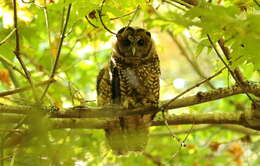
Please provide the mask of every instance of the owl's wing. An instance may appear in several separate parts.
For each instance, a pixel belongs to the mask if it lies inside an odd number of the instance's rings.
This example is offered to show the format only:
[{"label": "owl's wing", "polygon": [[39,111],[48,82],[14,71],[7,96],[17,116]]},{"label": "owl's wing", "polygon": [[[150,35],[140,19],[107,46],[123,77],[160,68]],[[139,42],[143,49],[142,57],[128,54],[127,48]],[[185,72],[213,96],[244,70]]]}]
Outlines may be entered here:
[{"label": "owl's wing", "polygon": [[111,104],[112,95],[111,88],[112,90],[111,85],[109,73],[109,67],[104,67],[99,73],[97,77],[96,89],[97,93],[97,104],[100,106],[102,106]]},{"label": "owl's wing", "polygon": [[111,75],[112,83],[111,81],[112,87],[111,91],[112,95],[112,103],[115,104],[120,104],[121,97],[120,86],[120,79],[119,72],[117,68],[111,64],[110,71],[111,69]]},{"label": "owl's wing", "polygon": [[[112,104],[117,104],[118,97],[120,96],[120,86],[118,70],[117,69],[110,66],[107,66],[99,72],[97,79],[97,85],[96,83],[97,93],[97,102],[99,106],[103,106],[107,105],[108,106]],[[124,154],[125,152],[126,147],[127,143],[125,141],[124,135],[118,118],[115,118],[107,123],[107,127],[105,130],[106,137],[108,143],[114,151],[118,154]]]}]

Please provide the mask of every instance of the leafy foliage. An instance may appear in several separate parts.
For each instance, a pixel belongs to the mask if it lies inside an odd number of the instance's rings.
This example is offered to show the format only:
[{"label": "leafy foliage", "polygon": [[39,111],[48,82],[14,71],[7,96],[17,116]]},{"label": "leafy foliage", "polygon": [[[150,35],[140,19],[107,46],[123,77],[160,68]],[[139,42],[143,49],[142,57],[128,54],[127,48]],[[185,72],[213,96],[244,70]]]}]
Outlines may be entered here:
[{"label": "leafy foliage", "polygon": [[[224,66],[216,56],[206,35],[210,35],[217,47],[218,40],[223,39],[225,46],[229,48],[232,65],[232,69],[239,67],[247,80],[259,81],[260,59],[259,45],[260,41],[260,22],[259,7],[253,0],[241,1],[221,0],[201,1],[195,6],[188,8],[174,1],[142,0],[106,0],[101,15],[105,25],[114,32],[130,23],[150,30],[157,45],[157,50],[160,56],[162,72],[161,81],[161,100],[169,99],[198,82],[202,77],[183,57],[179,49],[166,32],[171,32],[183,47],[193,62],[197,62],[198,66],[207,77]],[[18,123],[2,123],[2,114],[0,114],[0,135],[5,145],[5,149],[0,148],[0,165],[9,165],[14,162],[14,165],[28,166],[33,165],[73,165],[77,166],[92,165],[168,165],[197,166],[230,165],[239,166],[248,164],[253,166],[259,164],[260,137],[248,135],[227,130],[222,126],[211,126],[196,132],[191,132],[186,141],[187,146],[179,150],[180,144],[169,135],[160,137],[160,133],[169,133],[166,127],[152,127],[150,141],[145,153],[151,155],[136,154],[120,157],[114,156],[105,143],[103,130],[69,129],[58,130],[49,128],[48,119],[42,115],[33,115],[28,118],[30,123],[20,125],[18,131],[13,130]],[[37,83],[47,80],[51,73],[58,50],[66,16],[68,5],[72,4],[67,31],[62,47],[57,72],[55,76],[57,82],[50,85],[44,105],[60,107],[69,107],[79,105],[95,106],[96,93],[95,88],[96,77],[100,69],[106,65],[111,54],[111,47],[114,36],[105,30],[99,18],[101,0],[43,0],[25,1],[17,0],[18,9],[18,24],[20,40],[20,54],[30,72],[33,82]],[[169,111],[169,117],[172,112],[178,113],[187,112],[239,111],[250,108],[250,102],[246,96],[240,95],[195,106]],[[27,79],[1,60],[0,69],[0,92],[29,85]],[[0,43],[13,29],[13,0],[0,0]],[[15,33],[0,45],[0,56],[5,58],[12,64],[22,71],[21,67],[14,54],[16,42]],[[34,103],[31,90],[10,96],[0,97],[0,103],[18,105],[33,105]],[[229,73],[225,71],[210,83],[215,87],[224,87],[234,83]],[[178,125],[170,127],[172,131],[187,130],[191,125]],[[190,92],[191,94],[210,88],[205,84]],[[44,87],[36,87],[38,98],[43,93]],[[177,135],[184,141],[188,132]],[[138,6],[141,6],[133,18],[134,12]],[[175,152],[179,153],[173,158]]]}]

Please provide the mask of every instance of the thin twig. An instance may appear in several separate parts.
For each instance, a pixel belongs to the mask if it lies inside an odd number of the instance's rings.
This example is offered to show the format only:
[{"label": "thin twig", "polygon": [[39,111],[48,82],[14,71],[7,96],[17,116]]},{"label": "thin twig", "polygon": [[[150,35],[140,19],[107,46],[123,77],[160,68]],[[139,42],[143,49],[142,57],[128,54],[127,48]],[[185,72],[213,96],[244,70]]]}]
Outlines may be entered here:
[{"label": "thin twig", "polygon": [[146,152],[143,152],[143,156],[152,161],[155,165],[160,166],[165,166],[165,164],[163,164],[161,160],[157,157],[153,156],[150,154]]},{"label": "thin twig", "polygon": [[[219,45],[223,53],[228,61],[229,61],[230,65],[232,64],[231,58],[230,56],[230,52],[228,48],[224,45],[224,40],[222,39],[221,38],[218,42]],[[241,73],[241,72],[237,66],[234,70],[234,74],[238,80],[239,82],[243,83],[245,80],[242,74]]]},{"label": "thin twig", "polygon": [[72,106],[75,106],[74,97],[74,95],[72,91],[73,91],[72,88],[70,78],[68,74],[69,73],[65,73],[68,81],[68,86],[71,100]]},{"label": "thin twig", "polygon": [[88,16],[85,16],[85,17],[89,24],[95,28],[98,28],[98,26],[94,25],[88,18]]},{"label": "thin twig", "polygon": [[20,48],[19,33],[18,26],[17,15],[17,11],[16,0],[13,0],[14,10],[14,23],[16,38],[16,47],[14,52],[22,68],[29,83],[32,89],[33,95],[36,102],[38,102],[38,97],[37,97],[35,89],[33,83],[31,79],[30,74],[27,69],[20,55]]},{"label": "thin twig", "polygon": [[[176,44],[180,50],[182,54],[192,67],[195,71],[201,78],[206,79],[207,77],[205,75],[199,67],[197,63],[192,61],[189,56],[186,50],[185,49],[181,44],[173,35],[171,31],[167,31],[170,36],[172,39]],[[209,81],[206,82],[209,87],[213,89],[215,89],[214,85]]]},{"label": "thin twig", "polygon": [[[219,58],[228,70],[231,75],[238,85],[243,89],[244,89],[244,86],[236,76],[229,66],[224,60],[218,51],[211,38],[208,33],[207,36],[209,41],[216,53]],[[254,105],[255,105],[255,102],[251,96],[247,93],[245,93],[250,100],[251,100]]]},{"label": "thin twig", "polygon": [[[192,132],[194,133],[198,131],[210,129],[209,128],[215,127],[213,125],[205,124],[201,124],[203,125],[198,125],[194,126]],[[155,137],[159,137],[160,138],[164,136],[168,137],[172,135],[168,132],[152,132],[154,133],[150,133],[149,136]],[[190,132],[190,128],[186,128],[182,129],[175,129],[171,132],[176,135],[186,134]]]},{"label": "thin twig", "polygon": [[[38,65],[34,60],[34,59],[30,57],[30,56],[25,53],[23,53],[28,60],[29,60],[31,64],[35,66],[36,69]],[[44,68],[40,71],[42,72],[46,75],[43,76],[47,75],[50,75],[50,72]],[[69,70],[69,68],[74,66],[76,64],[72,65],[68,67],[64,70],[59,71],[59,73],[62,72],[67,72],[65,71]],[[67,80],[58,75],[57,76],[56,75],[57,79],[64,81],[62,82],[66,81],[67,81]],[[76,89],[74,84],[72,83],[71,82],[71,87],[75,89]],[[70,50],[68,54],[67,54],[63,56],[68,56],[72,50]],[[84,38],[84,35],[82,35],[81,38]],[[61,62],[63,61],[59,61],[60,64],[62,64]],[[63,84],[60,85],[64,86]],[[65,83],[66,85],[68,84],[66,83]],[[76,44],[75,42],[74,45]]]},{"label": "thin twig", "polygon": [[130,12],[117,17],[111,18],[109,19],[112,20],[120,19],[120,18],[128,16],[136,12],[136,9]]},{"label": "thin twig", "polygon": [[171,1],[179,4],[186,7],[187,8],[191,8],[194,6],[192,5],[187,3],[181,0],[171,0]]},{"label": "thin twig", "polygon": [[1,55],[0,56],[0,61],[5,64],[9,66],[11,68],[19,73],[25,78],[26,78],[26,75],[18,68],[11,62],[7,59]]},{"label": "thin twig", "polygon": [[207,34],[208,39],[210,43],[215,51],[218,57],[222,62],[228,70],[231,75],[236,82],[239,83],[239,81],[234,73],[229,66],[224,60],[218,51],[210,36]]},{"label": "thin twig", "polygon": [[[30,86],[26,86],[21,88],[15,88],[17,89],[1,92],[0,93],[0,97],[2,97],[15,94],[26,91],[26,90],[30,90]],[[56,81],[57,80],[52,79],[50,80],[45,81],[35,84],[35,87],[37,87],[52,83]]]},{"label": "thin twig", "polygon": [[[4,161],[4,160],[8,160],[12,158],[12,155],[11,155],[4,157],[0,158],[1,166],[5,166],[3,165]],[[3,150],[4,150],[4,148],[0,149]]]},{"label": "thin twig", "polygon": [[44,6],[43,10],[45,19],[46,29],[48,36],[49,47],[50,49],[50,53],[52,56],[52,52],[51,49],[52,51],[52,47],[51,36],[49,26],[48,16],[48,12],[47,7],[46,0],[44,0]]},{"label": "thin twig", "polygon": [[260,3],[258,2],[256,1],[258,0],[254,0],[254,1],[258,7],[260,7]]},{"label": "thin twig", "polygon": [[20,85],[18,80],[15,75],[14,72],[10,67],[11,66],[6,65],[8,64],[3,63],[3,66],[8,70],[9,74],[14,86],[15,86],[15,88],[19,87],[19,85]]},{"label": "thin twig", "polygon": [[14,150],[11,161],[10,166],[14,166],[14,163],[16,155],[18,148],[19,147],[15,147]]},{"label": "thin twig", "polygon": [[17,132],[18,133],[24,131],[20,129],[2,129],[1,127],[0,131],[3,132],[7,131],[10,132]]},{"label": "thin twig", "polygon": [[173,6],[183,11],[187,11],[187,10],[177,5],[172,2],[167,0],[163,0],[162,2],[164,2]]},{"label": "thin twig", "polygon": [[[17,129],[28,120],[29,115],[28,115],[26,116],[25,116],[21,119],[20,120],[15,126],[15,128],[14,126],[12,130],[16,130]],[[5,135],[3,137],[3,145],[4,145],[6,140],[13,132],[14,131],[11,131],[9,132]]]},{"label": "thin twig", "polygon": [[[64,5],[62,11],[61,16],[60,29],[60,33],[62,34],[64,27],[64,21],[65,11],[65,7]],[[62,2],[65,3],[65,0]]]},{"label": "thin twig", "polygon": [[194,125],[193,123],[188,133],[185,137],[181,143],[181,144],[178,149],[172,156],[168,161],[168,162],[175,158],[180,152],[182,147],[186,147],[186,144],[185,143],[188,137],[192,131]]},{"label": "thin twig", "polygon": [[127,27],[126,29],[125,27],[125,31],[127,29],[136,17],[138,12],[138,11],[142,8],[138,5],[132,17],[129,21]]},{"label": "thin twig", "polygon": [[172,131],[169,126],[167,119],[165,116],[165,112],[163,111],[162,113],[164,121],[165,124],[168,130],[172,137],[173,138],[174,138],[180,143],[181,143],[178,149],[172,156],[168,161],[168,162],[177,156],[179,152],[180,152],[182,147],[186,147],[186,144],[185,143],[193,128],[194,124],[192,124],[192,126],[189,131],[188,134],[187,134],[182,142],[181,141]]},{"label": "thin twig", "polygon": [[73,23],[68,31],[65,35],[65,38],[70,35],[73,31],[76,25],[80,25],[78,24],[83,20],[79,19],[77,20]]},{"label": "thin twig", "polygon": [[163,111],[162,114],[165,125],[170,134],[172,138],[177,140],[177,141],[179,144],[181,140],[176,136],[175,135],[169,127],[169,125],[167,119],[165,115],[165,111]]},{"label": "thin twig", "polygon": [[[70,3],[68,7],[67,14],[65,22],[64,28],[62,32],[60,41],[56,57],[53,68],[51,74],[49,78],[51,79],[49,80],[53,79],[56,73],[57,68],[58,64],[61,51],[63,41],[65,37],[66,30],[70,15],[70,12],[72,4]],[[44,98],[47,92],[50,85],[50,83],[48,84],[47,85],[40,99],[40,101],[41,103]]]},{"label": "thin twig", "polygon": [[166,109],[169,105],[177,99],[179,98],[188,92],[197,87],[198,87],[208,81],[212,79],[221,73],[222,73],[222,71],[227,67],[223,67],[223,68],[211,76],[206,79],[205,79],[193,86],[187,89],[172,99],[166,103],[161,106],[160,110],[162,110],[162,111]]},{"label": "thin twig", "polygon": [[101,4],[100,10],[98,10],[98,13],[100,21],[103,27],[109,32],[114,35],[115,35],[117,34],[113,32],[108,28],[107,27],[104,23],[102,17],[102,12],[105,1],[106,0],[103,0]]},{"label": "thin twig", "polygon": [[[162,114],[166,128],[167,128],[171,136],[171,138],[176,139],[179,144],[181,141],[172,131],[169,126],[167,119],[165,116],[165,111],[163,111]],[[182,142],[178,149],[172,156],[168,161],[172,160],[180,151],[182,146]]]},{"label": "thin twig", "polygon": [[34,3],[36,1],[32,0],[27,2],[23,0],[20,0],[24,3]]},{"label": "thin twig", "polygon": [[0,46],[6,42],[12,35],[15,31],[16,29],[15,27],[4,39],[0,42]]},{"label": "thin twig", "polygon": [[[198,64],[190,60],[189,57],[186,52],[186,51],[178,41],[178,40],[174,38],[174,37],[171,32],[170,34],[171,36],[177,45],[178,47],[179,45],[180,49],[184,56],[187,60],[192,66],[195,70],[202,78],[206,78],[206,77],[200,69],[201,68],[197,65]],[[218,42],[224,54],[229,61],[231,59],[229,55],[229,50],[228,48],[224,46],[224,42],[223,40],[219,40]],[[237,67],[234,72],[241,82],[244,80],[242,75],[238,69]],[[191,53],[192,53],[192,51],[190,47],[188,47],[189,46],[187,41],[186,38],[183,38],[184,43],[187,45],[187,47]],[[213,89],[215,89],[214,85],[209,81],[206,83]],[[239,109],[237,103],[231,103],[234,105]],[[231,64],[231,61],[228,62]],[[229,80],[229,77],[228,78]],[[229,81],[228,82],[229,84]]]}]

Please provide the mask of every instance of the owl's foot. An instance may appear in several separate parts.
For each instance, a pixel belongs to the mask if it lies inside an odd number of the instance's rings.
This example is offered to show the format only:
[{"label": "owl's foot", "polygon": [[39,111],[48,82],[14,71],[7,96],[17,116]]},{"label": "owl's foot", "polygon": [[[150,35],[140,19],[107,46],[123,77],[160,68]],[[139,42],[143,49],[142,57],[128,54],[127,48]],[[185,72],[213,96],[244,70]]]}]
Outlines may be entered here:
[{"label": "owl's foot", "polygon": [[127,97],[124,101],[122,105],[124,108],[132,108],[136,107],[136,101],[131,97]]}]

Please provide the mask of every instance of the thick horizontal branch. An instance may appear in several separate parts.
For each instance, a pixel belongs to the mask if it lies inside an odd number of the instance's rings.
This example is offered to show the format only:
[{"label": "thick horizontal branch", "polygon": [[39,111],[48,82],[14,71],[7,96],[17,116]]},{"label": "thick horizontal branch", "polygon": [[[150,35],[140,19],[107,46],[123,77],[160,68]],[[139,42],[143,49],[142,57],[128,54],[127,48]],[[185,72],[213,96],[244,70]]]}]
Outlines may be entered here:
[{"label": "thick horizontal branch", "polygon": [[[224,112],[214,112],[216,113],[210,112],[212,113],[186,113],[179,115],[172,115],[168,120],[168,124],[172,125],[181,124],[235,124],[246,125],[245,116],[243,112],[230,113]],[[153,124],[155,126],[160,126],[165,124],[165,122],[163,121],[154,121]]]},{"label": "thick horizontal branch", "polygon": [[[107,121],[111,118],[141,114],[149,114],[158,112],[161,108],[147,107],[141,107],[130,110],[126,110],[122,108],[114,106],[101,108],[95,107],[90,107],[80,106],[68,109],[58,109],[51,107],[42,108],[38,107],[26,106],[16,106],[0,105],[0,122],[4,121],[8,121],[7,114],[11,120],[15,118],[10,115],[28,115],[37,113],[41,113],[48,114],[50,118],[53,128],[95,128],[99,129],[103,128],[107,128]],[[168,120],[168,125],[185,124],[236,124],[255,129],[260,130],[260,126],[259,119],[252,119],[252,116],[248,116],[245,112],[225,113],[223,112],[221,113],[193,113],[177,115],[172,115]],[[254,94],[259,97],[260,89],[260,83],[248,83],[243,89],[239,86],[233,86],[229,88],[222,88],[207,92],[200,92],[193,96],[184,97],[176,100],[169,105],[168,105],[167,109],[171,109],[189,106],[202,103],[207,102],[226,97],[246,92]],[[151,125],[156,126],[165,125],[164,121],[155,121]],[[168,101],[163,101],[162,104],[166,102]],[[91,119],[85,119],[87,118],[93,118]],[[18,122],[17,118],[15,122]]]},{"label": "thick horizontal branch", "polygon": [[[245,124],[244,117],[244,113],[240,112],[237,112],[233,113],[191,113],[179,114],[181,115],[174,114],[169,118],[168,119],[168,124],[170,125],[187,124],[238,124],[243,125]],[[99,129],[102,128],[106,128],[108,120],[109,119],[98,119],[94,118],[90,119],[82,118],[50,118],[50,121],[54,129],[55,128],[95,128]],[[6,123],[12,123],[17,122],[25,116],[22,115],[6,114],[2,114],[0,117],[0,121]],[[162,120],[152,121],[152,126],[161,126],[165,125],[164,121]]]},{"label": "thick horizontal branch", "polygon": [[[178,115],[176,114],[171,115],[171,116],[168,120],[168,124],[170,125],[191,124],[233,124],[245,126],[245,127],[260,130],[259,126],[253,126],[249,123],[247,118],[244,112],[235,112],[229,113],[223,112],[220,112],[216,113],[187,113]],[[107,124],[108,120],[92,119],[68,119],[54,118],[56,119],[51,119],[51,123],[53,128],[90,128],[102,129],[107,128]],[[164,120],[158,120],[152,122],[152,126],[164,126],[165,124]]]},{"label": "thick horizontal branch", "polygon": [[[156,108],[148,106],[144,107],[139,107],[134,109],[128,110],[115,106],[98,108],[100,107],[94,107],[80,106],[67,109],[58,109],[50,107],[43,108],[27,106],[16,106],[0,105],[0,113],[6,113],[27,114],[31,114],[37,110],[41,110],[42,112],[47,113],[53,118],[110,118],[124,116],[128,116],[135,115],[156,113],[156,112],[160,111],[160,108]],[[199,92],[195,95],[181,98],[174,101],[169,104],[166,109],[173,109],[177,108],[190,106],[211,101],[231,96],[247,92],[255,95],[260,97],[260,83],[254,83],[250,82],[252,83],[248,83],[242,88],[236,85],[229,88],[221,88],[214,90],[206,92]],[[168,102],[169,101],[162,101],[161,104]]]},{"label": "thick horizontal branch", "polygon": [[[175,114],[171,115],[168,119],[168,125],[193,124],[216,124],[221,125],[225,124],[223,128],[228,128],[234,130],[241,130],[241,127],[236,127],[236,128],[228,126],[226,124],[230,124],[244,126],[250,128],[256,129],[256,127],[252,126],[248,123],[247,118],[244,112],[229,112],[231,113],[223,112],[218,112],[214,113],[191,113],[179,114],[181,115]],[[84,118],[49,118],[48,124],[51,129],[76,128],[93,129],[104,129],[108,127],[109,119],[100,119],[94,118],[90,119]],[[25,115],[9,114],[0,114],[0,122],[5,124],[12,123],[16,123],[20,121]],[[151,126],[165,126],[164,120],[157,120],[153,121]],[[32,121],[28,120],[24,123],[29,123]],[[256,131],[255,129],[251,131]],[[258,127],[257,130],[260,130]]]}]

